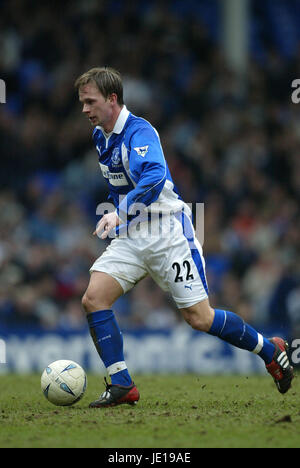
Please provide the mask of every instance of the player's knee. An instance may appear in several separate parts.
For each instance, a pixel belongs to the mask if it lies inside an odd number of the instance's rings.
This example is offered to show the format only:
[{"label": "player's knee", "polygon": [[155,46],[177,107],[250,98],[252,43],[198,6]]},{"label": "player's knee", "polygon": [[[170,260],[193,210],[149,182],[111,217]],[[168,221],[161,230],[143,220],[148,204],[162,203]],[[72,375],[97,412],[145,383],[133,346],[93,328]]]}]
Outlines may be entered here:
[{"label": "player's knee", "polygon": [[82,300],[82,304],[83,308],[87,314],[100,310],[108,308],[108,305],[101,300],[101,295],[97,295],[87,290],[85,294],[83,295]]},{"label": "player's knee", "polygon": [[186,319],[187,323],[194,329],[200,331],[206,332],[209,331],[210,327],[209,322],[201,317],[197,316],[191,316],[187,318]]},{"label": "player's knee", "polygon": [[207,332],[210,330],[213,320],[214,314],[213,310],[210,306],[208,307],[199,307],[195,306],[188,309],[185,309],[183,314],[184,318],[189,325],[194,329],[200,331]]},{"label": "player's knee", "polygon": [[90,313],[91,311],[92,302],[90,297],[88,293],[87,292],[83,295],[82,300],[82,304],[83,308],[86,313]]}]

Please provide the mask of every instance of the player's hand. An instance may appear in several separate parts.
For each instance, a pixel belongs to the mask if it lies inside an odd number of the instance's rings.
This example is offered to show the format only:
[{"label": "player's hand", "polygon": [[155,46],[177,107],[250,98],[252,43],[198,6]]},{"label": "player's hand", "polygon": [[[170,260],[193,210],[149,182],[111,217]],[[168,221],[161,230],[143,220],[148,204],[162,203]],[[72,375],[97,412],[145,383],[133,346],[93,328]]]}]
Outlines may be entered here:
[{"label": "player's hand", "polygon": [[98,223],[96,229],[93,233],[93,235],[97,235],[103,240],[107,238],[111,230],[115,228],[116,226],[120,224],[120,220],[118,216],[115,212],[105,214]]}]

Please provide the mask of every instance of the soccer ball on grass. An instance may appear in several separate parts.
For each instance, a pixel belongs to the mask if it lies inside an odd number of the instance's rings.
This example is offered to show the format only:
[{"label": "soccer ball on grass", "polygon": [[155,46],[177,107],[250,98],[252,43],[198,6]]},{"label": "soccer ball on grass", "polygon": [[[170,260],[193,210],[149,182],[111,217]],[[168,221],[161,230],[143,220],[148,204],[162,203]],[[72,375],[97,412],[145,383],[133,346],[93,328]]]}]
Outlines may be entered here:
[{"label": "soccer ball on grass", "polygon": [[74,404],[82,398],[86,389],[87,384],[87,380],[85,372],[81,366],[74,361],[66,360],[58,360],[48,365],[43,372],[41,378],[41,386],[44,396],[52,403],[57,406],[69,406]]}]

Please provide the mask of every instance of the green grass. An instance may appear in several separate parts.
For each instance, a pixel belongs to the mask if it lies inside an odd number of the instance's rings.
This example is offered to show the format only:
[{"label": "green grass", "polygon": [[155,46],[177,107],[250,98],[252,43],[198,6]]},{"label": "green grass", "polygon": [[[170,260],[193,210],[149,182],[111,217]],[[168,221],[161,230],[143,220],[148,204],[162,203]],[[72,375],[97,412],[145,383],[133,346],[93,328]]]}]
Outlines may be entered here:
[{"label": "green grass", "polygon": [[141,395],[141,401],[134,407],[124,405],[110,409],[89,409],[87,404],[104,391],[104,387],[99,376],[89,375],[87,391],[83,399],[72,407],[55,407],[45,399],[40,389],[40,375],[21,376],[12,374],[0,376],[0,448],[23,447],[47,447],[154,448],[235,447],[300,447],[300,379],[295,377],[292,389],[284,396],[279,394],[269,376],[218,376],[172,375],[135,376]]}]

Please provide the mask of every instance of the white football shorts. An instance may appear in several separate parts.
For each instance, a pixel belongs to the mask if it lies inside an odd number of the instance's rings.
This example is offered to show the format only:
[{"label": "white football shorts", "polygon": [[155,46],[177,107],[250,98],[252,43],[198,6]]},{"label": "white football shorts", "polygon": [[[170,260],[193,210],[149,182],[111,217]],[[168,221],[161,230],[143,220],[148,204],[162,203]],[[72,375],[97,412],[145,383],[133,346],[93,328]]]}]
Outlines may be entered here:
[{"label": "white football shorts", "polygon": [[139,281],[149,274],[158,285],[165,291],[171,294],[178,308],[187,308],[207,298],[209,294],[205,272],[205,263],[201,245],[195,236],[195,232],[190,218],[181,212],[167,216],[162,216],[151,222],[142,222],[130,229],[128,235],[114,238],[104,252],[91,267],[90,272],[96,271],[105,272],[117,280],[125,293],[135,286]]}]

